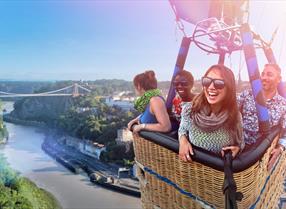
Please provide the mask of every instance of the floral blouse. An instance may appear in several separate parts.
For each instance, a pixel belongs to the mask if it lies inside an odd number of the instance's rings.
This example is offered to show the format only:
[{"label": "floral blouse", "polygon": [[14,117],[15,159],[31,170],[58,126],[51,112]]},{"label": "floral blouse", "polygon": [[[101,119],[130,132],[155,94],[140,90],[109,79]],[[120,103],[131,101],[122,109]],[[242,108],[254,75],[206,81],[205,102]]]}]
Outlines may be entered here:
[{"label": "floral blouse", "polygon": [[[237,99],[238,106],[242,114],[243,120],[244,139],[247,144],[252,144],[256,142],[256,140],[262,135],[258,132],[259,130],[259,126],[256,108],[254,98],[252,93],[250,90],[246,90],[239,95]],[[285,133],[286,127],[286,99],[281,96],[277,93],[273,98],[266,101],[266,105],[268,109],[270,126],[272,127],[280,124],[284,130],[280,139],[279,143],[285,147],[286,147],[286,131]]]},{"label": "floral blouse", "polygon": [[178,96],[177,96],[173,99],[172,104],[172,114],[177,121],[180,122],[181,118],[182,106],[182,99]]}]

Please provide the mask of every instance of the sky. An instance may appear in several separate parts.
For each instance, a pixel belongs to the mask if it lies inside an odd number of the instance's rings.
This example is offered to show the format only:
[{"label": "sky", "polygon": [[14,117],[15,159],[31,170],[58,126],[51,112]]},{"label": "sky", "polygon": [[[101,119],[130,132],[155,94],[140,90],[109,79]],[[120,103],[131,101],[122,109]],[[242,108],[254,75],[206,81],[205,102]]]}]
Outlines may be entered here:
[{"label": "sky", "polygon": [[[95,0],[91,1],[75,0],[42,0],[38,1],[32,0],[28,1],[22,0],[0,0],[0,80],[80,80],[117,79],[132,80],[135,75],[150,69],[155,71],[158,80],[170,80],[172,75],[183,34],[178,28],[175,21],[175,17],[168,0]],[[250,0],[250,24],[265,40],[269,41],[275,28],[279,26],[278,32],[272,45],[276,58],[282,69],[284,81],[286,77],[286,1],[276,1]],[[199,79],[210,65],[215,64],[219,58],[215,55],[208,55],[191,44],[185,68],[193,73],[195,79]],[[242,65],[242,80],[248,80],[248,76],[243,53],[236,52],[226,57],[225,64],[233,69],[237,77],[239,65]],[[259,66],[261,69],[266,61],[263,55],[258,51]],[[194,26],[184,21],[184,25],[190,32]]]}]

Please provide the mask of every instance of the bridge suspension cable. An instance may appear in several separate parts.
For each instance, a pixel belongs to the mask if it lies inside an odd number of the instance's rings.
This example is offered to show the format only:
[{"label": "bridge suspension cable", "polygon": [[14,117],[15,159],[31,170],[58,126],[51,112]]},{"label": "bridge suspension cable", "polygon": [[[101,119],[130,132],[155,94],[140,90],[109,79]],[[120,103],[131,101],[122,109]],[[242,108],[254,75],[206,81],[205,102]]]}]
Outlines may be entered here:
[{"label": "bridge suspension cable", "polygon": [[[79,85],[80,84],[75,83],[75,84],[65,87],[56,90],[39,93],[29,94],[10,93],[8,92],[0,91],[0,97],[25,97],[42,96],[77,96],[81,94],[78,91],[78,89],[84,90],[84,91],[89,93],[92,91],[88,89]],[[70,89],[73,91],[70,93],[58,93],[66,90]]]},{"label": "bridge suspension cable", "polygon": [[13,93],[11,93],[0,91],[0,94],[11,95],[15,94]]}]

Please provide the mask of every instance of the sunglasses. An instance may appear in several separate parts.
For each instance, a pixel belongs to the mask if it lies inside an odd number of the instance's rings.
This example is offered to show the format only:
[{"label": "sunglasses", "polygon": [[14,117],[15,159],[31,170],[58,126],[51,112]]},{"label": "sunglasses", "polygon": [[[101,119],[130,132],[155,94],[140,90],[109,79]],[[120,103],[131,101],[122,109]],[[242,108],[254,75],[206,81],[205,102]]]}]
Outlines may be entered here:
[{"label": "sunglasses", "polygon": [[176,87],[180,86],[181,84],[182,87],[186,87],[189,86],[189,82],[187,81],[173,81],[173,85]]},{"label": "sunglasses", "polygon": [[225,83],[224,80],[220,79],[214,79],[207,77],[202,77],[202,86],[208,88],[211,84],[212,82],[215,89],[223,89],[225,87]]}]

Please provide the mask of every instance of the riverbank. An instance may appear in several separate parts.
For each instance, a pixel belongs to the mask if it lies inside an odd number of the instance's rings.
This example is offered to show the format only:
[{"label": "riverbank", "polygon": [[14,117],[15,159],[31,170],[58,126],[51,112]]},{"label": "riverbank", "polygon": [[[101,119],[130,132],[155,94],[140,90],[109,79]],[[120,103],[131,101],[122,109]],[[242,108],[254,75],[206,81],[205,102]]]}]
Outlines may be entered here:
[{"label": "riverbank", "polygon": [[0,144],[6,144],[9,138],[9,134],[5,125],[4,126],[2,121],[1,120],[0,135]]},{"label": "riverbank", "polygon": [[5,114],[4,116],[3,114],[3,121],[10,123],[16,124],[19,125],[29,126],[41,128],[46,128],[46,124],[42,122],[36,121],[31,121],[23,120],[13,117],[12,118],[9,114]]},{"label": "riverbank", "polygon": [[9,138],[9,134],[6,127],[3,122],[2,117],[0,120],[0,144],[4,144],[7,143],[7,142]]},{"label": "riverbank", "polygon": [[35,209],[41,208],[42,209],[62,209],[62,208],[56,198],[49,192],[41,188],[37,187],[37,185],[27,178],[21,178],[21,187],[19,187],[19,189],[18,193],[22,196],[28,199],[31,204],[32,204],[32,208]]},{"label": "riverbank", "polygon": [[[118,168],[114,168],[105,164],[97,159],[93,156],[87,155],[79,150],[80,145],[79,145],[82,140],[77,138],[66,135],[64,136],[58,136],[55,131],[45,129],[46,135],[45,139],[42,146],[43,150],[52,157],[72,172],[77,174],[79,169],[84,170],[89,177],[91,182],[98,184],[106,188],[123,193],[135,196],[140,198],[140,193],[139,182],[131,178],[124,179],[120,180],[118,177]],[[9,115],[5,115],[4,119],[5,121],[27,126],[31,126],[40,128],[44,128],[45,124],[41,122],[33,121],[27,121],[12,117]],[[87,161],[92,161],[94,165],[90,166],[88,165]],[[121,182],[129,182],[127,186],[120,183]],[[100,175],[95,173],[100,170]],[[68,144],[64,145],[63,146],[63,141]],[[95,179],[94,176],[101,176]],[[108,180],[111,178],[113,181]],[[105,178],[105,181],[101,180]],[[72,161],[75,162],[77,163],[72,163]]]},{"label": "riverbank", "polygon": [[[126,194],[128,194],[137,197],[141,197],[140,193],[139,182],[130,178],[124,179],[119,179],[116,173],[111,174],[111,171],[104,168],[102,163],[95,159],[93,159],[89,156],[82,153],[73,148],[69,148],[64,146],[60,146],[60,145],[56,143],[56,140],[48,140],[47,137],[42,145],[42,149],[47,153],[54,158],[60,163],[74,173],[77,174],[83,171],[89,176],[89,180],[94,183],[102,186],[109,189]],[[127,182],[129,184],[123,183],[120,182]],[[93,163],[90,163],[90,158]]]},{"label": "riverbank", "polygon": [[4,154],[12,168],[19,171],[24,176],[36,183],[39,187],[43,188],[53,194],[58,200],[63,208],[70,209],[99,209],[103,208],[108,209],[140,209],[141,207],[140,199],[108,190],[101,187],[97,186],[90,182],[86,175],[74,175],[60,164],[53,160],[41,150],[41,145],[45,137],[43,133],[38,131],[33,127],[26,127],[9,123],[5,123],[10,134],[10,138],[8,144],[0,151]]},{"label": "riverbank", "polygon": [[50,193],[40,188],[35,184],[27,178],[21,176],[16,172],[10,168],[2,154],[0,154],[0,186],[1,190],[0,201],[0,208],[20,208],[39,209],[37,208],[46,209],[62,209],[59,203],[54,196]]}]

